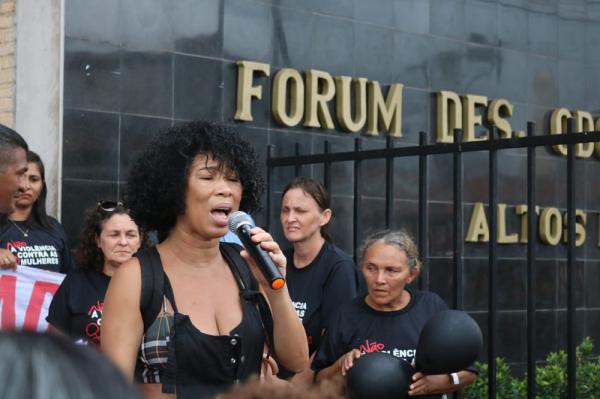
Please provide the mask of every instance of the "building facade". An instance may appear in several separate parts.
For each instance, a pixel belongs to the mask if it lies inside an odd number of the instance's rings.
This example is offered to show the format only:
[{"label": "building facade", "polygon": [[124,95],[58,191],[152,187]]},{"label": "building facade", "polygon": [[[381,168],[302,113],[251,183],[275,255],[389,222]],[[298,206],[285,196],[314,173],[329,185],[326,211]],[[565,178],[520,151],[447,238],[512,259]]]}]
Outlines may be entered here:
[{"label": "building facade", "polygon": [[[108,0],[100,2],[77,0],[54,1],[36,11],[38,24],[32,24],[26,0],[19,0],[14,13],[17,46],[37,31],[38,48],[28,50],[49,64],[37,87],[29,80],[40,73],[40,59],[16,57],[16,126],[49,163],[54,205],[71,239],[75,241],[83,209],[101,199],[121,198],[131,162],[156,131],[192,119],[206,119],[232,126],[254,145],[262,163],[266,162],[267,146],[274,145],[274,156],[294,155],[297,143],[302,154],[321,153],[327,140],[332,152],[351,151],[358,136],[364,149],[384,148],[387,134],[394,136],[394,146],[418,145],[420,131],[427,132],[429,142],[444,142],[453,127],[462,127],[469,140],[481,140],[492,123],[500,128],[504,137],[521,135],[528,121],[536,122],[536,135],[562,133],[567,116],[575,117],[579,130],[600,130],[600,2],[593,0],[193,0],[167,1]],[[566,199],[566,160],[560,148],[544,148],[537,151],[537,203],[546,222],[540,229],[536,268],[538,295],[536,300],[539,358],[564,346],[566,337],[566,248],[562,236]],[[526,267],[521,205],[526,204],[524,150],[508,150],[499,153],[499,195],[505,232],[499,239],[499,352],[520,370],[526,358]],[[582,216],[577,220],[585,235],[577,251],[577,337],[590,336],[600,344],[600,188],[600,147],[592,144],[578,147],[576,206]],[[464,257],[463,306],[487,330],[487,244],[484,239],[487,195],[487,154],[464,155]],[[429,159],[429,251],[426,255],[430,289],[450,301],[452,286],[452,165],[451,156],[436,156]],[[362,220],[353,220],[352,163],[335,164],[332,169],[333,239],[342,248],[353,252],[350,224],[360,223],[365,234],[384,225],[385,174],[382,161],[365,162],[363,175]],[[404,227],[416,235],[418,210],[418,159],[403,159],[395,163],[393,227]],[[271,220],[278,221],[279,193],[295,174],[291,167],[275,170]],[[4,108],[5,75],[10,75],[10,62],[0,58],[0,117],[10,125],[10,109]],[[322,167],[306,166],[301,172],[322,179]],[[273,234],[283,241],[280,228],[273,223]],[[254,216],[259,225],[266,220],[264,212]],[[19,92],[20,77],[29,84]],[[11,11],[5,0],[0,12]],[[344,99],[347,109],[339,110]]]}]

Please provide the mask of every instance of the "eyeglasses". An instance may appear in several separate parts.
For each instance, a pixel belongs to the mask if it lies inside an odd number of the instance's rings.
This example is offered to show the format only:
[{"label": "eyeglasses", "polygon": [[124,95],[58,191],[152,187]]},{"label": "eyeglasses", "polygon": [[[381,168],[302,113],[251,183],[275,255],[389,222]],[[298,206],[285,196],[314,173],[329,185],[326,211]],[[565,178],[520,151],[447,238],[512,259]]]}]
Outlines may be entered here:
[{"label": "eyeglasses", "polygon": [[123,202],[119,201],[107,200],[101,200],[97,202],[97,206],[104,211],[108,212],[112,212],[113,211],[118,207],[122,207],[124,206]]}]

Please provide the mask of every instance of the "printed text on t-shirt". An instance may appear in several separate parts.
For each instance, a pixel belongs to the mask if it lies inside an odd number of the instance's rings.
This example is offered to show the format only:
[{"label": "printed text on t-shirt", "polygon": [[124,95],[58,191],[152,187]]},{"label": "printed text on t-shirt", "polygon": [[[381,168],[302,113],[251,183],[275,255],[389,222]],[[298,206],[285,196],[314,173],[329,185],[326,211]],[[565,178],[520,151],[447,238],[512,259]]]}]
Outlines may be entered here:
[{"label": "printed text on t-shirt", "polygon": [[302,320],[306,313],[307,307],[307,303],[298,301],[299,302],[293,301],[293,305],[299,318]]},{"label": "printed text on t-shirt", "polygon": [[404,359],[409,361],[415,358],[416,353],[416,349],[400,349],[396,348],[389,350],[385,350],[385,345],[376,341],[370,342],[367,338],[364,343],[360,345],[358,349],[360,350],[362,354],[370,353],[375,352],[381,352],[391,354],[396,357]]}]

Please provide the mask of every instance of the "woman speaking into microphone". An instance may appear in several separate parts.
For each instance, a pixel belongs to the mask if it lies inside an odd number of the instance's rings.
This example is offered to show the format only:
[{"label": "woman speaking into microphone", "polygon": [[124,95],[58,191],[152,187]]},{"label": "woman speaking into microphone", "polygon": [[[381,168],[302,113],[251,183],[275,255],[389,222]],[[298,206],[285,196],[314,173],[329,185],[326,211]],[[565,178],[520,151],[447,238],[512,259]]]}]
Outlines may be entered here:
[{"label": "woman speaking into microphone", "polygon": [[[157,135],[131,168],[126,195],[135,221],[146,230],[157,230],[159,242],[119,268],[112,279],[105,299],[102,330],[102,349],[127,375],[139,382],[146,398],[210,398],[253,374],[260,374],[264,352],[288,369],[299,371],[307,365],[308,357],[303,328],[294,310],[286,286],[276,289],[271,287],[248,252],[233,244],[220,243],[219,239],[227,232],[229,216],[239,209],[250,212],[258,208],[263,185],[252,147],[236,134],[221,126],[203,122],[191,122],[167,130]],[[268,254],[281,273],[285,276],[286,258],[269,233],[255,226],[250,231],[252,241]]]}]

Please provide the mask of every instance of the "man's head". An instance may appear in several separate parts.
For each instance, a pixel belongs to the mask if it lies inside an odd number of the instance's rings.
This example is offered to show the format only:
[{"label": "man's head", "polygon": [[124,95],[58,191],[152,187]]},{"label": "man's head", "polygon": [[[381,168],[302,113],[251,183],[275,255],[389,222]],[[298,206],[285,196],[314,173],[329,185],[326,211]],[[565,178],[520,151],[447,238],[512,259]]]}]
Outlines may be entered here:
[{"label": "man's head", "polygon": [[5,126],[0,124],[0,214],[9,214],[14,208],[14,204],[20,191],[25,189],[25,173],[27,170],[27,161],[26,154],[28,147],[24,139],[15,131]]}]

